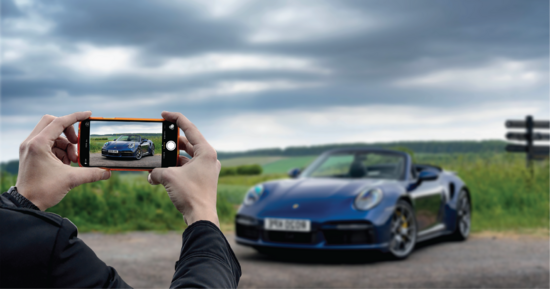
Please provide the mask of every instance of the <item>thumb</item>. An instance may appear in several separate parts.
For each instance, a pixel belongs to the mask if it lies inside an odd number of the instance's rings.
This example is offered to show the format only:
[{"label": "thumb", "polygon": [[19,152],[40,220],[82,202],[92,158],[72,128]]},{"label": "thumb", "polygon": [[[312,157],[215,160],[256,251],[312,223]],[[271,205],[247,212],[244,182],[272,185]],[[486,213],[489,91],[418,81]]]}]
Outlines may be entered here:
[{"label": "thumb", "polygon": [[148,180],[150,184],[155,185],[162,184],[163,182],[163,175],[165,168],[155,168],[148,176]]},{"label": "thumb", "polygon": [[111,174],[110,170],[103,169],[97,168],[90,168],[78,167],[73,169],[73,173],[72,171],[71,176],[74,186],[75,187],[81,184],[94,182],[102,180],[110,179]]}]

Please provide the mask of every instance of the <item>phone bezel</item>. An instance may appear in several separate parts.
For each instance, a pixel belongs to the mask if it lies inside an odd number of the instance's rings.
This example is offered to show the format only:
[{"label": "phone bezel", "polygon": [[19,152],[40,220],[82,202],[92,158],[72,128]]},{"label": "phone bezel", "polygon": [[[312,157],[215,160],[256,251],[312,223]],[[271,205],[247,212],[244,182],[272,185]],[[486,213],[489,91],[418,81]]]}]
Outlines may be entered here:
[{"label": "phone bezel", "polygon": [[[174,156],[168,158],[172,161],[165,160],[161,161],[167,165],[162,167],[176,166],[179,158],[179,128],[176,124],[163,119],[134,118],[114,118],[92,117],[79,123],[77,148],[78,154],[78,165],[81,167],[97,167],[83,164],[85,154],[81,154],[81,149],[88,146],[83,142],[88,141],[89,143],[90,134],[89,127],[87,130],[87,139],[83,138],[83,129],[82,124],[88,121],[114,121],[137,122],[159,122],[167,124],[174,124],[176,127],[176,139],[166,137],[165,130],[165,125],[163,125],[162,133],[163,137],[162,150],[161,156],[167,153]],[[100,168],[117,171],[150,171],[157,167],[98,167]],[[170,140],[176,141],[176,149],[172,152],[167,150],[165,147],[165,143]],[[89,160],[89,147],[87,153]]]}]

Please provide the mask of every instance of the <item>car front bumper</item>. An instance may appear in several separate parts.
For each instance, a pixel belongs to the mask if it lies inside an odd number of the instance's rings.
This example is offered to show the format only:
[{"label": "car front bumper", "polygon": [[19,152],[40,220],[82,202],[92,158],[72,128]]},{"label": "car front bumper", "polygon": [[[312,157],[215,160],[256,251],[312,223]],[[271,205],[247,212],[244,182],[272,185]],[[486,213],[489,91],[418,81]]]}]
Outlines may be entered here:
[{"label": "car front bumper", "polygon": [[235,239],[238,244],[255,247],[287,248],[304,249],[343,250],[353,250],[374,249],[385,251],[389,244],[380,240],[378,232],[380,228],[376,228],[372,223],[364,220],[326,222],[320,223],[312,221],[310,232],[267,231],[263,229],[263,220],[253,218],[246,216],[238,215],[236,218],[236,230]]},{"label": "car front bumper", "polygon": [[135,158],[135,152],[130,150],[119,150],[119,152],[117,153],[110,153],[106,150],[102,150],[102,156],[106,157],[115,158]]}]

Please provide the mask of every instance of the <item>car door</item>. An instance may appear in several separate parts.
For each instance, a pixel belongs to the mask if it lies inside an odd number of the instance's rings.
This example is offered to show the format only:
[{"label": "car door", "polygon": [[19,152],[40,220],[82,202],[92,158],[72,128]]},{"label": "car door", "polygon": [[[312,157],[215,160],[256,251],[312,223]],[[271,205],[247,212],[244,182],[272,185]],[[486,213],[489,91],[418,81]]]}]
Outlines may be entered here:
[{"label": "car door", "polygon": [[144,143],[143,138],[140,137],[140,146],[143,154],[147,154],[148,153],[149,145],[149,144],[146,140]]},{"label": "car door", "polygon": [[417,188],[410,192],[410,194],[413,200],[419,235],[439,230],[444,228],[442,222],[443,205],[445,200],[445,188],[441,183],[439,179],[432,181],[423,181]]}]

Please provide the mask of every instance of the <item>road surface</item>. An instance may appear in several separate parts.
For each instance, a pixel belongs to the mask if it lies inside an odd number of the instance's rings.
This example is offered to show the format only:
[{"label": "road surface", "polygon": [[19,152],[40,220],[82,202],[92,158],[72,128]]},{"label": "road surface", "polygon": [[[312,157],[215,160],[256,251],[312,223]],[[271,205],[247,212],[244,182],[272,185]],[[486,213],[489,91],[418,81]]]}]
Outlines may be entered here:
[{"label": "road surface", "polygon": [[[271,257],[258,254],[252,249],[234,244],[233,234],[226,234],[241,264],[243,272],[239,288],[287,288],[292,287],[325,288],[349,288],[412,287],[419,288],[498,287],[519,288],[540,287],[549,288],[549,239],[545,237],[527,236],[509,236],[475,235],[465,242],[453,242],[442,239],[420,244],[410,257],[403,261],[390,261],[376,254],[304,254],[294,253],[288,256]],[[174,272],[174,264],[179,255],[181,243],[181,234],[173,232],[162,234],[147,232],[133,232],[131,233],[106,235],[98,233],[88,233],[79,235],[96,253],[105,262],[116,269],[125,281],[135,287],[168,287]]]},{"label": "road surface", "polygon": [[130,167],[160,167],[162,163],[161,160],[161,154],[157,153],[152,156],[145,156],[140,159],[141,160],[123,158],[125,159],[108,158],[101,156],[101,153],[90,153],[90,164],[94,166],[107,166]]}]

